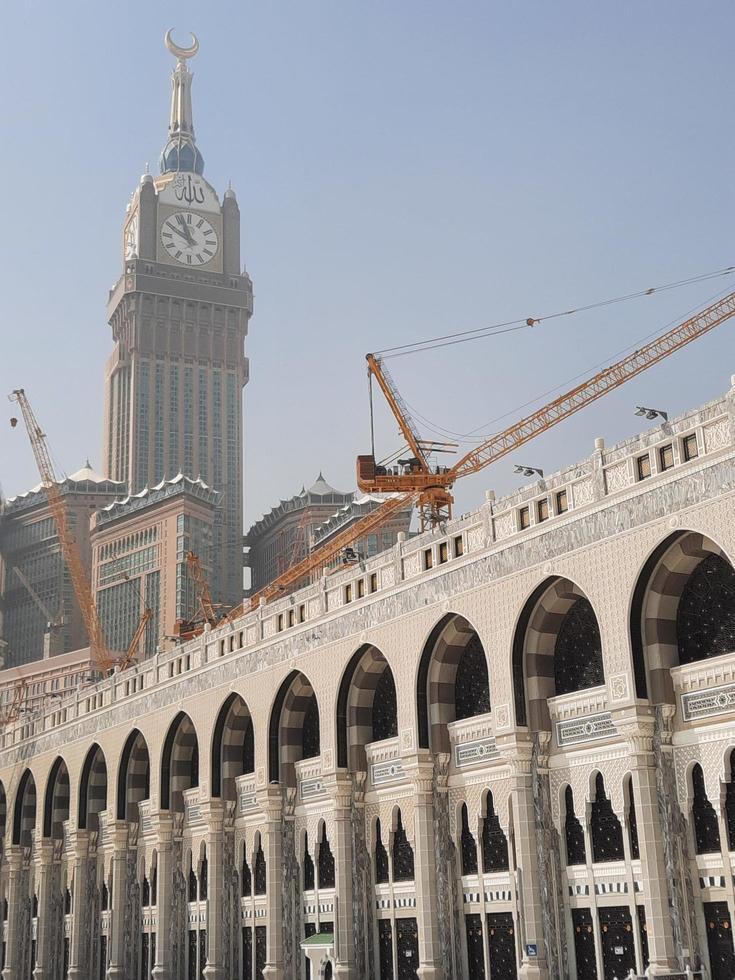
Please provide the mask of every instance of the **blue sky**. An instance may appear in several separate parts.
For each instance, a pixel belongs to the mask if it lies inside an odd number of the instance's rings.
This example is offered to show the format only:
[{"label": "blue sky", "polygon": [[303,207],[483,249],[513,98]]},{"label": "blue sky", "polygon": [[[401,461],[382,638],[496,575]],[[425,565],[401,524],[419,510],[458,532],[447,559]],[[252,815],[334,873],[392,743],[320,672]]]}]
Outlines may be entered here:
[{"label": "blue sky", "polygon": [[[735,143],[732,102],[735,7],[729,2],[446,2],[399,0],[248,3],[128,2],[124,4],[9,2],[4,6],[4,51],[0,63],[2,230],[0,237],[0,383],[3,393],[25,385],[61,466],[71,473],[88,456],[100,464],[103,367],[112,343],[104,312],[107,290],[120,274],[120,230],[126,202],[148,160],[154,170],[166,132],[172,60],[161,43],[168,26],[181,41],[194,29],[202,46],[193,64],[195,123],[208,178],[222,192],[231,178],[243,213],[243,254],[254,283],[256,309],[248,342],[252,379],[245,393],[245,486],[247,522],[313,480],[320,469],[341,490],[354,485],[354,456],[369,449],[364,353],[397,343],[572,306],[733,264]],[[397,360],[391,369],[408,402],[423,415],[449,429],[467,433],[585,370],[709,298],[728,281],[681,290],[503,337]],[[613,442],[637,431],[636,402],[679,412],[725,392],[735,367],[732,323],[481,475],[457,487],[459,511],[480,503],[485,487],[504,492],[516,485],[514,460],[553,470],[588,454],[597,435]],[[0,424],[0,480],[7,496],[38,482],[25,436]],[[393,425],[381,418],[379,448],[386,453],[397,444]]]}]

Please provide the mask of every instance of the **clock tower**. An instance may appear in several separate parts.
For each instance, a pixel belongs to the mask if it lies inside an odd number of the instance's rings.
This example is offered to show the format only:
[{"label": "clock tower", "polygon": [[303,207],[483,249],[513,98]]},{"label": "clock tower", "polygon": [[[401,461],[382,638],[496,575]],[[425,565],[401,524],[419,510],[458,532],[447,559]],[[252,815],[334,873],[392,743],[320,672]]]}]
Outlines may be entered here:
[{"label": "clock tower", "polygon": [[223,603],[236,604],[242,597],[243,444],[242,393],[249,376],[244,344],[252,311],[252,285],[240,259],[240,214],[234,190],[228,189],[221,198],[203,176],[204,160],[196,143],[192,117],[190,58],[198,51],[197,39],[189,49],[175,45],[168,31],[165,44],[177,60],[172,77],[172,97],[168,139],[161,156],[160,176],[143,175],[128,205],[124,221],[121,247],[122,274],[108,297],[108,316],[115,346],[105,368],[104,471],[109,478],[127,482],[131,495],[179,475],[198,478],[223,495],[212,540],[213,596]]}]

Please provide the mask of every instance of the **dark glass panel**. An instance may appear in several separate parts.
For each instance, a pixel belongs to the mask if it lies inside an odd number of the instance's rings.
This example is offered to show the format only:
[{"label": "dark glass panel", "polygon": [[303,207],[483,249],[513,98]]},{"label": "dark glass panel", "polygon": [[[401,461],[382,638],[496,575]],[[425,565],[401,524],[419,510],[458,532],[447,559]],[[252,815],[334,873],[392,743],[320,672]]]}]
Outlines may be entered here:
[{"label": "dark glass panel", "polygon": [[255,895],[262,895],[266,894],[266,862],[263,850],[260,843],[255,858]]},{"label": "dark glass panel", "polygon": [[397,736],[397,698],[394,680],[391,670],[386,665],[379,679],[374,692],[372,715],[372,741],[379,741]]},{"label": "dark glass panel", "polygon": [[636,860],[640,858],[640,852],[637,825],[637,819],[632,782],[629,783],[629,806],[628,817],[629,839],[631,859]]},{"label": "dark glass panel", "polygon": [[693,766],[692,774],[693,794],[694,798],[692,807],[695,833],[696,850],[697,854],[715,853],[720,851],[720,840],[718,820],[716,813],[706,794],[703,774],[700,764]]},{"label": "dark glass panel", "polygon": [[465,919],[465,925],[467,946],[468,968],[468,980],[485,980],[484,953],[481,919],[480,914],[466,914]]},{"label": "dark glass panel", "polygon": [[509,855],[507,838],[494,811],[492,794],[488,792],[486,806],[486,815],[483,821],[482,830],[483,868],[485,873],[491,873],[509,870]]},{"label": "dark glass panel", "polygon": [[488,948],[491,980],[516,980],[517,975],[513,917],[511,912],[487,914]]},{"label": "dark glass panel", "polygon": [[318,883],[320,889],[327,889],[335,887],[335,861],[325,832],[319,847],[318,860]]},{"label": "dark glass panel", "polygon": [[403,827],[399,810],[396,829],[393,838],[393,875],[395,881],[409,881],[414,880],[414,854]]},{"label": "dark glass panel", "polygon": [[467,808],[463,803],[461,814],[461,845],[462,875],[476,874],[478,869],[477,845],[474,837],[469,828]]},{"label": "dark glass panel", "polygon": [[477,635],[473,634],[464,648],[458,664],[455,679],[455,717],[459,720],[490,712],[490,700],[487,662],[484,650]]},{"label": "dark glass panel", "polygon": [[565,830],[567,861],[567,866],[586,864],[586,851],[583,827],[575,814],[572,789],[568,786],[565,793],[566,814],[565,821]]},{"label": "dark glass panel", "polygon": [[376,823],[375,869],[375,876],[376,884],[384,884],[389,882],[389,864],[387,852],[381,838],[381,827],[379,819]]},{"label": "dark glass panel", "polygon": [[314,871],[314,863],[309,851],[308,836],[305,834],[304,844],[303,867],[303,887],[304,891],[309,891],[314,889],[315,880]]},{"label": "dark glass panel", "polygon": [[573,604],[563,619],[556,641],[554,654],[555,692],[557,696],[604,684],[601,640],[597,620],[591,605],[586,598],[580,597]]},{"label": "dark glass panel", "polygon": [[319,711],[316,697],[312,694],[309,700],[304,716],[302,730],[302,758],[305,759],[317,757],[320,751]]},{"label": "dark glass panel", "polygon": [[624,849],[622,827],[618,818],[612,808],[612,804],[605,794],[604,781],[602,775],[598,773],[596,779],[596,789],[595,798],[591,808],[591,830],[593,857],[593,862],[602,862],[620,860],[624,860]]},{"label": "dark glass panel", "polygon": [[677,612],[677,636],[680,665],[735,651],[735,572],[730,564],[720,556],[713,554],[704,559],[697,567],[689,578],[682,593]]},{"label": "dark glass panel", "polygon": [[574,939],[576,966],[576,980],[597,980],[594,931],[590,910],[586,908],[572,910],[572,923],[574,935]]}]

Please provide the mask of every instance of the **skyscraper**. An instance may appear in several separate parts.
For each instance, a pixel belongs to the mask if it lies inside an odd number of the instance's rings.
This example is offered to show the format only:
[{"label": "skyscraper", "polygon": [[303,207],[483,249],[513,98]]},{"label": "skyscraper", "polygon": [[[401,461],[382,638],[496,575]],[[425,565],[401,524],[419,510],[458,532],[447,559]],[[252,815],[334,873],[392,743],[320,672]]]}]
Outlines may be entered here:
[{"label": "skyscraper", "polygon": [[165,45],[176,56],[168,138],[161,156],[160,176],[144,175],[132,196],[125,215],[122,238],[122,274],[109,295],[108,314],[115,346],[105,368],[104,468],[111,479],[126,481],[132,494],[179,474],[201,479],[223,495],[214,531],[213,591],[221,602],[235,604],[242,594],[242,391],[249,377],[244,343],[252,310],[252,283],[240,265],[240,214],[234,190],[226,190],[222,200],[203,176],[204,160],[195,140],[188,61],[198,51],[198,42],[185,49],[174,44],[168,32]]}]

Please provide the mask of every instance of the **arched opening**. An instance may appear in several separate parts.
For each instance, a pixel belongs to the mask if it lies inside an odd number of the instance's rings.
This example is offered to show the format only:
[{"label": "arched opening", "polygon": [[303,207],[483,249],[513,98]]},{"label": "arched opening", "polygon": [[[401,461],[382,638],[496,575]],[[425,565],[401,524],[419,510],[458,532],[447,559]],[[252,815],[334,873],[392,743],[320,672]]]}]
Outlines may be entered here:
[{"label": "arched opening", "polygon": [[124,745],[118,770],[116,819],[137,823],[139,818],[138,803],[150,797],[150,760],[147,744],[141,732],[136,729],[130,733]]},{"label": "arched opening", "polygon": [[328,838],[325,824],[322,822],[320,830],[320,838],[318,843],[317,866],[317,874],[318,886],[320,890],[335,888],[335,861]]},{"label": "arched opening", "polygon": [[549,730],[551,724],[547,700],[555,696],[587,689],[604,683],[602,648],[599,627],[593,608],[581,589],[568,579],[555,577],[546,580],[534,591],[524,606],[516,628],[513,647],[513,668],[516,720],[519,725],[530,725],[533,730]]},{"label": "arched opening", "polygon": [[320,728],[319,711],[316,696],[308,679],[301,672],[292,671],[281,685],[272,708],[269,729],[269,778],[271,782],[282,782],[288,786],[294,786],[296,781],[295,763],[303,759],[317,757],[320,752]]},{"label": "arched opening", "polygon": [[624,857],[624,851],[622,827],[619,819],[612,808],[612,804],[606,793],[602,774],[598,772],[595,778],[595,797],[591,806],[590,827],[594,862],[622,861]]},{"label": "arched opening", "polygon": [[254,859],[254,892],[256,896],[265,895],[267,887],[267,869],[266,860],[262,845],[260,834],[257,837]]},{"label": "arched opening", "polygon": [[190,718],[185,712],[179,712],[171,723],[164,743],[161,766],[161,781],[160,792],[162,809],[177,812],[183,812],[184,808],[183,792],[199,785],[199,752],[197,734]]},{"label": "arched opening", "polygon": [[376,835],[375,850],[375,884],[387,884],[389,881],[389,865],[388,854],[381,837],[381,823],[379,817],[376,822],[376,826],[375,831]]},{"label": "arched opening", "polygon": [[215,726],[212,747],[211,769],[212,773],[212,797],[232,801],[236,799],[236,778],[244,774],[254,772],[255,761],[254,731],[251,715],[246,703],[237,693],[231,693],[220,710]]},{"label": "arched opening", "polygon": [[304,833],[303,859],[302,863],[303,873],[303,891],[313,891],[315,886],[315,869],[313,860],[309,849],[308,834]]},{"label": "arched opening", "polygon": [[28,848],[32,843],[32,835],[35,827],[36,815],[36,804],[37,798],[35,780],[30,770],[26,769],[23,773],[19,783],[14,805],[12,843]]},{"label": "arched opening", "polygon": [[243,849],[240,876],[241,897],[250,897],[252,894],[252,873],[250,865],[248,861],[247,845],[243,843]]},{"label": "arched opening", "polygon": [[393,880],[397,882],[414,880],[414,853],[402,823],[401,811],[397,808],[395,818],[395,826],[393,831],[392,854]]},{"label": "arched opening", "polygon": [[484,649],[476,631],[464,617],[451,613],[443,617],[433,630],[424,648],[419,666],[417,682],[417,710],[420,748],[429,748],[434,752],[450,752],[450,743],[447,725],[456,720],[488,713],[491,709],[487,661]]},{"label": "arched opening", "polygon": [[464,802],[461,807],[461,821],[460,844],[461,855],[462,875],[470,875],[477,874],[478,870],[478,861],[477,844],[475,838],[470,829],[467,806]]},{"label": "arched opening", "polygon": [[397,697],[393,674],[383,654],[374,646],[368,645],[359,649],[352,657],[343,676],[338,695],[337,706],[337,748],[338,766],[356,771],[366,771],[367,765],[365,750],[366,744],[397,736]]},{"label": "arched opening", "polygon": [[0,841],[4,841],[7,827],[7,798],[4,784],[0,780]]},{"label": "arched opening", "polygon": [[666,538],[649,557],[638,578],[631,606],[630,627],[637,697],[650,699],[653,703],[674,702],[674,693],[670,670],[677,665],[695,662],[735,651],[735,572],[729,559],[715,542],[698,532],[678,531]]},{"label": "arched opening", "polygon": [[729,777],[726,783],[725,810],[726,819],[728,834],[728,849],[731,851],[735,850],[735,750],[731,749],[729,753],[729,760],[728,771]]},{"label": "arched opening", "polygon": [[94,744],[88,752],[83,765],[79,793],[78,825],[80,829],[97,830],[99,826],[98,814],[107,808],[107,768],[104,755],[99,745]]},{"label": "arched opening", "polygon": [[692,815],[694,826],[695,849],[697,854],[720,853],[720,838],[718,818],[715,810],[707,795],[702,767],[696,762],[691,771],[692,799]]},{"label": "arched opening", "polygon": [[485,801],[485,810],[482,825],[482,839],[483,869],[484,873],[493,873],[509,870],[509,858],[508,841],[494,808],[493,794],[488,791]]},{"label": "arched opening", "polygon": [[565,825],[566,863],[570,866],[586,864],[586,852],[584,830],[582,825],[575,812],[572,786],[567,786],[565,792]]},{"label": "arched opening", "polygon": [[59,840],[63,838],[63,823],[69,819],[70,813],[70,780],[67,766],[62,758],[58,756],[51,769],[47,783],[44,802],[43,837]]}]

